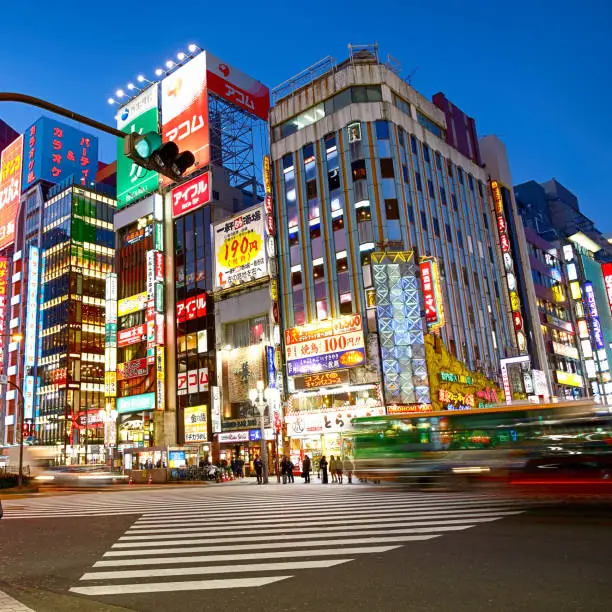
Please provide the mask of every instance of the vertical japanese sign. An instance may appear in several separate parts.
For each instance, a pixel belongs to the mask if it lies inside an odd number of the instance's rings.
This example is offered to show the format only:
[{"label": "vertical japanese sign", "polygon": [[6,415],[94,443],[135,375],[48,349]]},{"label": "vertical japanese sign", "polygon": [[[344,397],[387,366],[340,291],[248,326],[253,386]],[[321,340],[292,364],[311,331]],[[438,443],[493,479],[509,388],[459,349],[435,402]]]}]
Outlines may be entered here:
[{"label": "vertical japanese sign", "polygon": [[38,290],[40,266],[40,252],[38,247],[34,246],[30,246],[29,251],[28,277],[27,286],[27,306],[26,323],[25,346],[25,367],[33,367],[36,362],[36,348],[38,309],[38,301],[39,295]]},{"label": "vertical japanese sign", "polygon": [[[161,105],[162,135],[163,141],[172,141],[176,143],[181,151],[190,150],[195,157],[195,170],[210,163],[208,112],[208,98],[206,86],[206,54],[202,53],[165,78],[162,82]],[[163,179],[165,184],[169,183],[170,179]]]},{"label": "vertical japanese sign", "polygon": [[602,272],[609,306],[612,313],[612,263],[602,263]]},{"label": "vertical japanese sign", "polygon": [[23,136],[20,136],[2,151],[0,165],[0,249],[12,243],[15,237],[15,226],[21,192],[22,159],[23,151]]},{"label": "vertical japanese sign", "polygon": [[586,303],[586,309],[590,316],[591,328],[592,337],[597,349],[600,350],[605,348],[604,338],[598,311],[593,285],[590,281],[584,282],[584,299]]},{"label": "vertical japanese sign", "polygon": [[[123,208],[132,202],[156,190],[159,184],[159,175],[136,164],[125,156],[123,150],[124,145],[123,140],[119,138],[117,146],[117,210]],[[141,94],[120,109],[117,119],[117,128],[126,133],[136,133],[141,134],[153,131],[159,132],[158,91],[158,85],[154,84]]]},{"label": "vertical japanese sign", "polygon": [[527,349],[527,341],[525,333],[523,330],[523,318],[521,312],[521,306],[518,293],[517,280],[514,269],[514,262],[505,214],[504,207],[501,184],[495,180],[491,180],[490,186],[494,202],[496,222],[498,231],[499,241],[502,252],[503,261],[506,280],[512,311],[512,316],[519,353],[526,353]]},{"label": "vertical japanese sign", "polygon": [[161,411],[165,410],[165,353],[164,348],[158,346],[156,349],[156,371],[157,379],[156,388],[157,392],[156,405],[157,410]]},{"label": "vertical japanese sign", "polygon": [[80,183],[86,185],[94,183],[98,162],[98,139],[90,134],[47,117],[41,117],[25,132],[24,147],[24,158],[22,176],[22,192],[41,179],[54,183],[58,183],[72,176]]},{"label": "vertical japanese sign", "polygon": [[0,372],[2,371],[4,348],[4,336],[6,325],[6,319],[7,293],[9,268],[8,267],[8,258],[4,257],[0,257]]},{"label": "vertical japanese sign", "polygon": [[433,258],[423,258],[420,263],[421,286],[423,293],[424,302],[427,326],[430,331],[444,326],[444,313],[437,261]]},{"label": "vertical japanese sign", "polygon": [[105,299],[105,397],[116,397],[117,393],[117,376],[116,372],[117,362],[116,358],[117,348],[117,301],[118,295],[117,274],[113,273],[109,273],[106,278]]}]

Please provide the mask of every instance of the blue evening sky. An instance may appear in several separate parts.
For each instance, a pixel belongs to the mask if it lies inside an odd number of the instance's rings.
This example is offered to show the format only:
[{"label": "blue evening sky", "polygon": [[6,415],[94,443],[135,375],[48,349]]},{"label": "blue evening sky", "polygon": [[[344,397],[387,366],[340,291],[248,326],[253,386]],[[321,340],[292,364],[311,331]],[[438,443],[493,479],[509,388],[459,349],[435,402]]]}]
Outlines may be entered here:
[{"label": "blue evening sky", "polygon": [[[154,69],[192,41],[272,87],[329,54],[339,61],[347,56],[347,43],[377,43],[382,57],[389,53],[402,63],[403,77],[415,70],[411,84],[428,98],[439,90],[476,120],[480,136],[495,133],[507,144],[515,184],[532,178],[541,182],[555,177],[578,196],[583,211],[594,219],[603,232],[612,231],[609,179],[612,162],[612,126],[606,101],[612,97],[612,5],[606,0],[516,0],[502,3],[497,0],[443,0],[415,3],[404,0],[335,0],[300,2],[213,2],[108,1],[104,2],[33,0],[3,3],[0,24],[0,90],[33,94],[113,125],[113,112],[106,99],[141,72],[152,78]],[[21,131],[40,114],[37,109],[3,103],[0,117]],[[101,159],[111,162],[116,152],[112,137],[101,137]]]}]

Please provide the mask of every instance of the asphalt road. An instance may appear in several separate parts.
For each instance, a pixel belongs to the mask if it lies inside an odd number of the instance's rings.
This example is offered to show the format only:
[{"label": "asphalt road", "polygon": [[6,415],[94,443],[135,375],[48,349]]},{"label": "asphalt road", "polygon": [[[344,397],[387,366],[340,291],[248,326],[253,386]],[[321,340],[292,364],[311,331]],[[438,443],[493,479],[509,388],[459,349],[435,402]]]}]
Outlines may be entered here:
[{"label": "asphalt road", "polygon": [[142,611],[258,611],[305,610],[318,611],[393,610],[468,612],[487,611],[609,611],[612,594],[612,508],[601,506],[524,507],[502,499],[480,495],[400,492],[378,488],[298,485],[262,487],[251,485],[156,491],[141,490],[4,502],[9,518],[0,521],[0,590],[38,612],[137,610]]}]

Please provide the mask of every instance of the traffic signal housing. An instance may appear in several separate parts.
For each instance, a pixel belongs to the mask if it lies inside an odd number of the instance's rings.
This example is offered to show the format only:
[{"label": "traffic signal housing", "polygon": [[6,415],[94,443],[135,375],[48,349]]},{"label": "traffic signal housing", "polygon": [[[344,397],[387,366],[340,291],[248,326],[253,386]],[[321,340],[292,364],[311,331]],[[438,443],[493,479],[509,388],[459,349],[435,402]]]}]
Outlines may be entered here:
[{"label": "traffic signal housing", "polygon": [[124,154],[135,163],[149,170],[155,171],[175,181],[179,180],[189,168],[195,164],[195,157],[191,151],[180,152],[177,144],[171,141],[163,143],[160,135],[156,132],[151,132],[140,134],[134,132],[126,135],[124,139]]}]

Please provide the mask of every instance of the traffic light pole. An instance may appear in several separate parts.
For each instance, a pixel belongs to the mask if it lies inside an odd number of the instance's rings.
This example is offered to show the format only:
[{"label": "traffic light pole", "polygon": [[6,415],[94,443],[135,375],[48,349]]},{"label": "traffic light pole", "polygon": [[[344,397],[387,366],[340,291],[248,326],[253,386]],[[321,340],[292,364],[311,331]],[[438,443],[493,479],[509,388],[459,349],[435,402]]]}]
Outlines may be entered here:
[{"label": "traffic light pole", "polygon": [[14,102],[21,103],[41,108],[92,127],[101,131],[123,139],[127,134],[107,125],[90,118],[44,100],[29,95],[12,92],[0,92],[0,102]]},{"label": "traffic light pole", "polygon": [[18,425],[19,431],[19,452],[18,475],[18,488],[21,488],[23,484],[23,447],[24,445],[23,434],[25,410],[25,403],[23,393],[21,389],[18,385],[7,379],[6,384],[16,390],[19,396],[20,402]]}]

